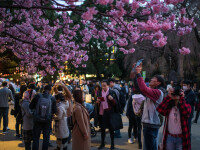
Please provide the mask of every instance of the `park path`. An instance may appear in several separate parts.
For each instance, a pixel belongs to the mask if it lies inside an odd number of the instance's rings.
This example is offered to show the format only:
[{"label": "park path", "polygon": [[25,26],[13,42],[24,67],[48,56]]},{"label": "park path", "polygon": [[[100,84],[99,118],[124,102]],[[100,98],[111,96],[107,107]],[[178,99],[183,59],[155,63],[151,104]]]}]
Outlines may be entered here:
[{"label": "park path", "polygon": [[[16,137],[15,136],[15,119],[13,116],[9,115],[9,127],[11,130],[6,135],[2,134],[2,124],[1,122],[0,135],[0,150],[24,150],[24,145],[23,141]],[[121,131],[122,135],[122,138],[118,139],[115,139],[115,142],[117,150],[137,150],[138,148],[138,144],[136,143],[132,144],[128,144],[127,141],[128,137],[127,136],[128,125],[128,121],[126,117],[124,115],[123,118],[124,127]],[[193,124],[192,127],[192,150],[199,150],[200,136],[200,122],[199,120],[198,124]],[[92,150],[96,150],[100,143],[100,133],[98,133],[96,137],[92,138],[91,149]],[[49,150],[54,150],[56,147],[56,138],[53,136],[51,136],[51,143],[52,143],[54,147],[49,148]],[[109,132],[106,137],[106,146],[105,150],[110,148],[110,143]],[[71,144],[69,144],[68,147],[69,150],[71,150]],[[42,140],[40,140],[40,150],[42,144],[41,142]],[[12,107],[14,106],[10,106],[10,110]],[[42,139],[42,135],[41,138]]]}]

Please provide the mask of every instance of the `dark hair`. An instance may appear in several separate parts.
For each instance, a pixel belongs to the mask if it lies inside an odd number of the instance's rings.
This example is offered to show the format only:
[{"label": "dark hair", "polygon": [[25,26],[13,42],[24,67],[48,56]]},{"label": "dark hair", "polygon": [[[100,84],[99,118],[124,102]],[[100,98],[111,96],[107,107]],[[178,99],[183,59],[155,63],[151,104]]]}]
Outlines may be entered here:
[{"label": "dark hair", "polygon": [[109,84],[108,80],[103,80],[102,83],[106,83],[108,86]]},{"label": "dark hair", "polygon": [[100,86],[98,85],[96,85],[94,89],[98,88],[100,91]]},{"label": "dark hair", "polygon": [[35,89],[35,84],[34,83],[30,83],[28,87],[30,89]]},{"label": "dark hair", "polygon": [[3,82],[2,83],[3,88],[5,86],[7,86],[7,82],[5,81]]},{"label": "dark hair", "polygon": [[185,80],[184,79],[183,84],[190,85],[191,85],[191,81],[187,80]]},{"label": "dark hair", "polygon": [[24,84],[20,86],[20,97],[22,97],[24,92],[27,90],[27,86]]},{"label": "dark hair", "polygon": [[82,94],[83,94],[81,90],[76,90],[73,92],[73,96],[76,103],[77,102],[81,104],[83,104],[83,98]]},{"label": "dark hair", "polygon": [[58,93],[60,94],[55,95],[55,99],[58,100],[59,99],[61,101],[65,101],[65,98],[63,94],[62,93]]},{"label": "dark hair", "polygon": [[115,84],[116,80],[112,78],[110,80],[109,78],[109,83],[112,82],[114,82]]},{"label": "dark hair", "polygon": [[44,87],[44,91],[51,91],[51,85],[47,85]]},{"label": "dark hair", "polygon": [[157,80],[157,81],[161,83],[159,86],[160,87],[164,87],[165,86],[165,82],[164,78],[160,75],[156,75],[154,76]]},{"label": "dark hair", "polygon": [[63,91],[63,88],[60,84],[57,88],[58,91]]}]

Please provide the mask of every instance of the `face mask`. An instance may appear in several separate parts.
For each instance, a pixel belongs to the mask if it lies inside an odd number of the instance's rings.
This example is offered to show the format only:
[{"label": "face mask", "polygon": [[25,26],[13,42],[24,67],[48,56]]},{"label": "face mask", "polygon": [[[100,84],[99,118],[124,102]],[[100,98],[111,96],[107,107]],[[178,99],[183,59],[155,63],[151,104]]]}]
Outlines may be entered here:
[{"label": "face mask", "polygon": [[184,91],[187,90],[187,86],[183,86],[183,89]]}]

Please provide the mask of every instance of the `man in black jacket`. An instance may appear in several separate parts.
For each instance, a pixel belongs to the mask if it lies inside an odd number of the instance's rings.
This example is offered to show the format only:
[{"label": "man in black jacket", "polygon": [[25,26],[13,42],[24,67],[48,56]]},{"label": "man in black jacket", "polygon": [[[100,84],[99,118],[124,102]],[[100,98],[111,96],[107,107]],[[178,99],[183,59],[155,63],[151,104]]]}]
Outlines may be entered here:
[{"label": "man in black jacket", "polygon": [[196,99],[196,98],[195,94],[191,88],[191,82],[187,80],[183,82],[183,88],[185,96],[186,103],[190,105],[192,109],[192,111],[188,121],[188,123],[190,134],[191,132],[191,127],[192,119],[194,115],[194,107]]},{"label": "man in black jacket", "polygon": [[[39,140],[41,132],[42,130],[43,132],[43,143],[42,150],[48,150],[49,141],[50,137],[50,133],[51,121],[45,122],[46,123],[38,122],[38,121],[34,119],[33,136],[33,142],[32,149],[34,150],[38,150],[39,148]],[[50,85],[46,85],[44,88],[44,94],[43,92],[42,96],[46,98],[49,97],[50,97],[51,101],[51,115],[56,114],[56,102],[55,98],[50,95],[51,87]],[[37,94],[32,100],[29,107],[33,110],[36,110],[37,104],[39,100],[41,97],[41,94]],[[51,117],[52,119],[52,116]]]}]

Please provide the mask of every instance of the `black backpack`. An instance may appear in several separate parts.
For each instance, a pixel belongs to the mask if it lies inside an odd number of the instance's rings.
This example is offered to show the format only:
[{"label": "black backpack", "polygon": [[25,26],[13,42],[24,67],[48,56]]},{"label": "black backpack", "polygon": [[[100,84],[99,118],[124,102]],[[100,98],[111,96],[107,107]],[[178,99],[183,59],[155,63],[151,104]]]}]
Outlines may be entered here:
[{"label": "black backpack", "polygon": [[34,119],[36,122],[47,123],[51,122],[51,118],[52,106],[51,97],[49,94],[48,97],[44,97],[41,93],[39,96],[40,96],[36,105],[36,108],[34,114]]},{"label": "black backpack", "polygon": [[116,88],[113,89],[116,94],[119,107],[119,111],[121,115],[124,111],[124,110],[126,103],[126,99],[123,91]]}]

